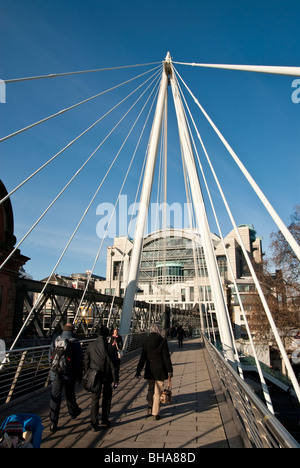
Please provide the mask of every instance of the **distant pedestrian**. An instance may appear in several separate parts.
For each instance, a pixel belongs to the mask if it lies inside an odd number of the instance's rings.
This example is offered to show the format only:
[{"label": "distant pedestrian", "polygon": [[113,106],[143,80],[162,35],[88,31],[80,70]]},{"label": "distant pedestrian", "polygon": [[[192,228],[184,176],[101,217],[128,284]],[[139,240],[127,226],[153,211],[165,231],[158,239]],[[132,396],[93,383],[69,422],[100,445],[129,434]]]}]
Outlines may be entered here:
[{"label": "distant pedestrian", "polygon": [[152,415],[154,420],[160,420],[160,397],[164,389],[164,381],[173,377],[173,369],[170,356],[167,340],[162,337],[160,328],[156,325],[153,325],[150,329],[150,335],[145,339],[142,352],[140,358],[137,368],[136,377],[140,377],[142,370],[145,364],[145,373],[144,377],[148,382],[148,390],[147,399],[148,405],[147,416]]},{"label": "distant pedestrian", "polygon": [[185,330],[183,329],[182,325],[179,325],[179,327],[177,329],[178,346],[180,348],[184,347],[183,346],[183,340],[186,336]]},{"label": "distant pedestrian", "polygon": [[101,394],[103,391],[102,398],[102,423],[105,427],[110,425],[109,417],[112,397],[112,383],[116,389],[119,380],[118,371],[118,364],[113,354],[109,353],[108,343],[107,339],[109,335],[109,331],[106,326],[102,326],[97,340],[89,345],[85,353],[84,366],[86,374],[90,368],[97,371],[95,379],[94,385],[91,391],[91,427],[94,432],[98,431],[99,427],[99,410]]},{"label": "distant pedestrian", "polygon": [[121,360],[123,353],[123,340],[121,336],[119,333],[117,328],[115,328],[112,335],[109,339],[109,342],[111,354],[115,356],[116,362],[118,362],[118,368],[120,368]]},{"label": "distant pedestrian", "polygon": [[52,390],[50,404],[50,418],[51,424],[50,428],[51,432],[56,432],[58,425],[63,388],[65,391],[66,400],[69,414],[72,419],[76,419],[80,415],[81,411],[77,404],[75,392],[76,382],[80,384],[83,376],[83,352],[80,344],[74,333],[74,325],[69,323],[64,326],[64,330],[62,334],[54,340],[50,348],[51,377],[52,383]]}]

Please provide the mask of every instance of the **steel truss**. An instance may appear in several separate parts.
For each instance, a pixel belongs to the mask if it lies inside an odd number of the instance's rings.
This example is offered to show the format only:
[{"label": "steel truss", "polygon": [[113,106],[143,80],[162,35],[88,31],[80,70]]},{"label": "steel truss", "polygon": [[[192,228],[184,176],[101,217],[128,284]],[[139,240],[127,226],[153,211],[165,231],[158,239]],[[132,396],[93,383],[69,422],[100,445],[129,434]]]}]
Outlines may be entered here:
[{"label": "steel truss", "polygon": [[[119,326],[123,302],[123,298],[116,297],[99,293],[95,291],[87,291],[85,295],[83,290],[69,288],[64,286],[54,285],[49,283],[45,289],[37,307],[33,311],[20,338],[36,337],[41,338],[50,338],[54,335],[60,333],[67,322],[73,323],[80,304],[81,304],[81,309],[75,322],[76,333],[81,336],[93,336],[98,334],[101,325],[105,324],[111,327],[115,326]],[[15,333],[19,330],[25,322],[32,310],[34,302],[34,294],[40,294],[43,290],[45,283],[26,279],[20,279],[18,283],[14,324]],[[135,301],[135,311],[134,330],[143,330],[149,323],[148,315],[149,311],[149,304],[141,301]],[[83,293],[84,294],[84,301],[82,302]]]}]

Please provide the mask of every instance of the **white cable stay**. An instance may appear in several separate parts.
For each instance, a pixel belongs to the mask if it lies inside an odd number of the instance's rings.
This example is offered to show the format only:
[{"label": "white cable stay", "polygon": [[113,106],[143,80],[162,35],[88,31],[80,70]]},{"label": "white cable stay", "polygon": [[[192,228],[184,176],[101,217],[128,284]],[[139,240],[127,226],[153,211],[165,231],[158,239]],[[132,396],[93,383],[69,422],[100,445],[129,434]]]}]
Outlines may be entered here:
[{"label": "white cable stay", "polygon": [[172,62],[179,65],[186,65],[207,68],[214,68],[231,70],[252,72],[272,74],[282,75],[295,76],[300,77],[300,67],[282,66],[275,66],[253,65],[240,65],[218,64],[214,64],[192,63],[176,62]]},{"label": "white cable stay", "polygon": [[[166,142],[167,134],[167,95],[165,101],[164,115],[162,127],[162,132],[160,140],[158,175],[156,199],[155,221],[154,228],[155,231],[161,230],[166,232],[166,207],[167,199],[166,201],[167,189],[167,140]],[[164,267],[162,275],[166,279],[165,264],[166,266],[166,234],[164,238],[162,253],[162,259],[161,256],[161,248],[156,259],[153,256],[151,268],[151,273],[145,272],[144,273],[152,282],[154,277],[155,260],[163,263]],[[163,284],[163,279],[161,285],[156,285],[159,291],[156,291],[156,302],[157,300],[157,296],[162,297],[162,303],[161,307],[165,305],[166,291],[166,284]],[[162,206],[162,216],[160,216],[160,207]],[[155,307],[155,314],[157,309],[157,304]]]},{"label": "white cable stay", "polygon": [[[206,188],[216,221],[218,227],[219,227],[219,223],[214,207],[209,188],[207,182],[199,156],[195,143],[185,111],[185,115],[189,130],[191,138],[192,143],[200,166],[201,171],[205,184]],[[223,294],[226,312],[228,318],[228,322],[230,325],[230,330],[235,353],[235,357],[240,375],[243,379],[243,372],[240,361],[235,341],[235,339],[231,323],[229,311],[223,288],[222,289]],[[183,100],[187,108],[191,118],[191,114],[186,102],[185,98],[177,80],[177,85],[180,92]],[[218,275],[220,283],[222,283],[222,281],[219,269],[218,270]],[[222,234],[219,228],[221,240],[223,239]],[[225,249],[224,239],[223,241],[223,246]],[[217,264],[217,260],[215,257],[215,261]],[[193,123],[195,121],[192,119]],[[226,359],[226,353],[225,356]],[[190,205],[189,208],[190,210]]]},{"label": "white cable stay", "polygon": [[41,166],[16,187],[8,194],[4,198],[0,200],[0,205],[3,203],[25,184],[31,180],[35,176],[55,160],[59,156],[66,150],[70,147],[90,130],[94,127],[127,99],[142,86],[154,76],[159,73],[159,70],[152,75],[146,81],[118,103],[113,107],[106,113],[98,119],[91,125],[74,139],[71,141],[45,163]]},{"label": "white cable stay", "polygon": [[[256,350],[250,328],[243,304],[241,298],[238,287],[228,253],[226,247],[219,221],[215,208],[205,173],[195,144],[194,145],[195,151],[206,189],[212,209],[214,217],[221,240],[224,252],[226,257],[229,270],[237,296],[238,302],[242,313],[248,336],[258,372],[260,379],[263,392],[268,409],[274,414],[274,410],[270,394],[264,377],[259,359]],[[202,148],[216,181],[217,177],[210,158],[201,136],[192,115],[181,89],[179,86],[183,99],[188,110],[189,114]],[[218,188],[222,197],[226,198],[218,180]],[[237,350],[236,353],[238,355]]]},{"label": "white cable stay", "polygon": [[[145,166],[147,158],[147,150],[145,154],[141,171],[139,180],[133,205],[134,206],[128,226],[127,234],[126,239],[124,250],[122,256],[121,263],[123,262],[126,254],[127,246],[129,239],[129,235],[134,215],[137,202],[137,198],[139,193],[142,180]],[[143,135],[151,113],[156,98],[158,93],[158,88],[155,95],[153,100],[147,116],[139,138],[135,149],[134,154],[136,153],[140,144],[141,139]],[[116,291],[114,291],[107,323],[107,327],[109,328],[114,302],[116,295]],[[118,273],[118,277],[117,281],[120,282],[121,267]],[[126,280],[124,277],[123,279],[124,283]]]},{"label": "white cable stay", "polygon": [[[98,261],[104,242],[106,238],[119,201],[121,195],[123,191],[124,186],[126,182],[134,160],[136,155],[137,149],[134,152],[129,165],[126,173],[120,190],[112,212],[105,232],[98,250],[94,260],[93,266],[89,271],[85,288],[83,293],[75,315],[74,320],[74,324],[76,324],[80,311],[83,302],[92,276]],[[150,94],[148,99],[140,112],[128,133],[116,155],[115,160],[117,159],[125,144],[133,130],[151,96]],[[141,136],[138,141],[140,142]],[[155,88],[152,90],[152,94]]]},{"label": "white cable stay", "polygon": [[[125,254],[127,247],[131,226],[137,203],[137,198],[139,194],[140,188],[142,181],[145,167],[147,159],[148,149],[149,148],[147,148],[144,159],[143,164],[141,171],[138,185],[135,198],[133,205],[133,208],[127,231],[127,236],[123,254],[122,257],[121,262],[123,261],[126,254]],[[107,326],[109,326],[115,297],[117,293],[114,293],[107,324]],[[147,117],[147,121],[146,121],[139,140],[138,144],[139,146],[139,143],[145,128],[147,122],[154,104],[154,100],[151,106],[151,108]],[[152,276],[146,273],[149,278],[152,279],[154,273],[152,269]],[[118,273],[118,281],[119,281],[121,270],[121,268]],[[124,282],[126,282],[126,278],[124,278]],[[156,215],[156,219],[155,224],[157,221],[157,217]],[[156,97],[158,93],[158,91],[157,90]],[[158,179],[160,179],[160,176],[158,176]],[[151,308],[151,303],[150,306]]]},{"label": "white cable stay", "polygon": [[0,138],[0,143],[5,141],[9,139],[35,127],[51,119],[61,115],[72,109],[76,108],[105,94],[116,89],[137,79],[161,67],[159,66],[154,68],[136,76],[119,84],[115,86],[90,97],[75,104],[59,111],[38,121],[31,124],[8,135]]},{"label": "white cable stay", "polygon": [[[244,380],[244,376],[243,371],[235,341],[232,326],[230,328],[235,354],[235,358],[240,377]],[[190,196],[188,199],[188,208],[191,228],[195,227],[195,220],[193,214],[191,211]],[[198,254],[198,248],[195,253],[196,258],[194,258],[195,266],[196,264],[195,271],[199,263],[201,268],[200,257]],[[208,187],[206,186],[210,200],[214,211],[214,206],[212,201]],[[199,162],[199,157],[194,140],[193,145]],[[201,163],[200,166],[205,183],[206,185],[206,180]],[[225,298],[224,298],[226,305],[226,312],[229,318],[229,312],[227,304]],[[193,241],[193,250],[197,249]],[[219,279],[222,283],[220,272],[219,273]],[[191,137],[193,141],[193,138],[191,133]],[[231,323],[230,318],[229,319],[229,323]],[[224,355],[225,359],[226,359],[226,354]],[[207,285],[204,286],[207,288]],[[198,277],[197,282],[198,284]],[[204,265],[203,268],[204,270]]]},{"label": "white cable stay", "polygon": [[[0,266],[0,271],[6,264],[20,246],[26,239],[39,223],[45,216],[53,206],[75,179],[82,171],[89,162],[104,143],[111,135],[124,119],[142,97],[153,83],[157,77],[157,73],[152,81],[129,109],[118,122],[115,126],[107,135],[77,171],[69,181],[63,188],[46,209],[38,219],[31,227],[29,230],[23,237],[8,256]],[[147,82],[153,77],[150,77],[141,85],[126,97],[123,101],[125,100],[143,86]]]},{"label": "white cable stay", "polygon": [[[225,196],[213,169],[211,163],[210,166],[224,203],[232,223],[239,243],[241,247],[249,269],[253,278],[256,288],[270,324],[271,328],[280,351],[290,378],[299,401],[300,403],[300,387],[294,372],[277,328],[273,317],[268,305],[250,258],[244,244]],[[179,77],[189,92],[193,97],[196,104],[202,108],[183,80],[180,76],[178,72],[176,72]],[[208,119],[210,117],[205,113]],[[222,137],[223,142],[224,137]],[[210,163],[210,160],[207,161]]]},{"label": "white cable stay", "polygon": [[[193,252],[195,273],[196,279],[197,289],[197,293],[199,301],[199,305],[200,323],[202,332],[205,333],[204,321],[203,320],[203,315],[201,311],[201,303],[204,304],[206,320],[206,327],[208,331],[209,335],[209,342],[210,340],[210,327],[207,312],[206,302],[208,302],[208,286],[205,280],[203,285],[202,294],[204,293],[204,300],[200,301],[199,278],[199,270],[200,272],[200,277],[204,279],[206,277],[205,270],[205,265],[201,258],[203,258],[204,253],[200,252],[200,248],[196,244],[194,236],[193,237],[192,244],[193,248]],[[191,188],[188,180],[187,173],[186,165],[184,159],[182,145],[180,144],[182,162],[187,202],[189,218],[189,222],[191,229],[196,228],[196,222],[195,215],[192,204],[191,200],[192,200]],[[211,306],[211,302],[209,301],[210,318],[213,324]],[[214,338],[214,342],[216,346],[216,338],[214,328],[212,324],[212,331]],[[200,239],[201,236],[198,229],[197,234]],[[199,240],[197,240],[197,244],[199,245]]]},{"label": "white cable stay", "polygon": [[[157,183],[156,202],[155,207],[156,205],[155,216],[154,231],[158,230],[160,228],[159,217],[159,208],[161,199],[162,177],[161,175],[162,171],[162,156],[163,152],[162,150],[163,142],[163,138],[161,138],[160,143],[160,153],[158,171]],[[151,274],[146,271],[142,272],[149,278],[150,283],[153,280],[154,276],[154,258],[151,267],[152,267]],[[142,258],[141,262],[142,264],[143,256],[143,249],[142,251]],[[162,130],[164,131],[164,127]],[[158,258],[159,260],[159,256],[158,254]]]},{"label": "white cable stay", "polygon": [[191,185],[192,195],[198,226],[202,239],[204,252],[214,300],[216,304],[216,310],[223,350],[228,360],[235,369],[236,363],[234,349],[234,345],[227,314],[223,288],[219,275],[219,271],[215,256],[213,243],[210,230],[204,201],[201,188],[192,146],[190,133],[187,124],[182,101],[176,81],[175,73],[171,73],[170,78],[178,123],[179,134],[182,142],[183,152]]},{"label": "white cable stay", "polygon": [[60,77],[74,75],[92,73],[103,71],[106,71],[122,69],[137,67],[148,66],[163,63],[160,61],[156,62],[141,64],[122,66],[110,67],[95,69],[79,71],[60,73],[50,74],[46,75],[42,75],[27,77],[2,80],[6,83],[13,83],[17,82],[35,80],[40,79],[44,79]]},{"label": "white cable stay", "polygon": [[[52,277],[67,251],[69,247],[91,207],[100,190],[108,176],[111,170],[118,158],[121,150],[121,148],[113,160],[92,198],[84,212],[80,220],[72,234],[59,258],[48,278],[45,284],[36,301],[23,324],[10,349],[11,351],[15,346],[23,331],[33,314],[36,309],[40,303],[44,293]],[[147,104],[155,88],[155,86],[139,114],[139,115],[130,131],[130,134],[132,130]],[[122,120],[124,119],[131,109],[131,107],[114,128],[112,131],[114,131]],[[134,106],[146,91],[145,90],[132,107]],[[86,291],[85,289],[82,299],[84,298]],[[126,176],[127,179],[129,171]],[[147,89],[151,86],[152,82]],[[100,250],[98,256],[98,258],[100,254]],[[127,139],[129,135],[125,138]],[[107,229],[108,231],[109,225]]]},{"label": "white cable stay", "polygon": [[271,204],[245,167],[229,144],[220,131],[206,112],[192,92],[181,77],[177,71],[177,73],[180,79],[192,97],[199,108],[221,140],[224,145],[256,193],[267,210],[293,250],[297,256],[300,261],[300,247],[292,235]]}]

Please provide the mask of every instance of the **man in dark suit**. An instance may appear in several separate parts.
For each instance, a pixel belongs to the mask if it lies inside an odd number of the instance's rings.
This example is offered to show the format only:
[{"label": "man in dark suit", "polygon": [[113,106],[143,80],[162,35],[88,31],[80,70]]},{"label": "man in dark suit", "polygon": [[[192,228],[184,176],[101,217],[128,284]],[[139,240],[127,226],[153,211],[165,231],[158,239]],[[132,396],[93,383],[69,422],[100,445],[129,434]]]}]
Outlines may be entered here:
[{"label": "man in dark suit", "polygon": [[149,382],[147,398],[148,406],[147,414],[148,416],[152,414],[154,420],[160,420],[160,397],[163,392],[164,386],[164,381],[173,377],[173,369],[170,356],[167,340],[162,337],[160,328],[156,325],[153,325],[150,330],[150,334],[145,340],[143,348],[136,372],[136,377],[140,377],[142,370],[145,364],[145,373],[144,378]]},{"label": "man in dark suit", "polygon": [[87,349],[85,354],[84,363],[85,373],[90,369],[93,369],[97,371],[95,382],[91,392],[91,429],[96,432],[99,428],[99,423],[98,419],[99,413],[99,405],[102,391],[102,423],[105,427],[110,425],[109,416],[111,406],[112,394],[112,383],[116,387],[119,379],[118,372],[118,362],[114,360],[114,355],[109,353],[107,338],[109,334],[109,330],[105,326],[101,326],[100,334],[96,341],[90,344]]}]

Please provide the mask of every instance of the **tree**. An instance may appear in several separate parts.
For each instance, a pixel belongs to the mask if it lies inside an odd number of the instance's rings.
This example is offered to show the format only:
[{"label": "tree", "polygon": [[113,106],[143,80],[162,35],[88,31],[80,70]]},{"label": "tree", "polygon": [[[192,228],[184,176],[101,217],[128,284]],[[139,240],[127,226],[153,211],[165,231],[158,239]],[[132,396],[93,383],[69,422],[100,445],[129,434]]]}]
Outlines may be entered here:
[{"label": "tree", "polygon": [[[272,257],[269,261],[265,260],[259,264],[255,263],[254,265],[258,279],[261,285],[270,310],[287,349],[288,350],[290,346],[290,339],[295,333],[300,324],[300,266],[298,258],[289,245],[280,231],[271,235],[272,244],[271,242]],[[256,339],[263,343],[267,343],[271,338],[270,327],[260,299],[257,293],[248,296],[244,304],[250,312],[249,317],[249,322],[250,328]],[[297,241],[300,242],[300,205],[297,205],[291,217],[291,223],[288,227],[290,231]],[[271,262],[276,268],[276,273],[271,273]]]},{"label": "tree", "polygon": [[[281,232],[281,231],[271,234],[272,243],[271,244],[271,248],[273,252],[273,261],[277,268],[282,269],[283,281],[291,294],[290,299],[294,298],[299,308],[300,290],[300,263],[296,255]],[[291,216],[291,223],[288,227],[295,239],[300,245],[300,205],[297,205],[294,212]]]}]

